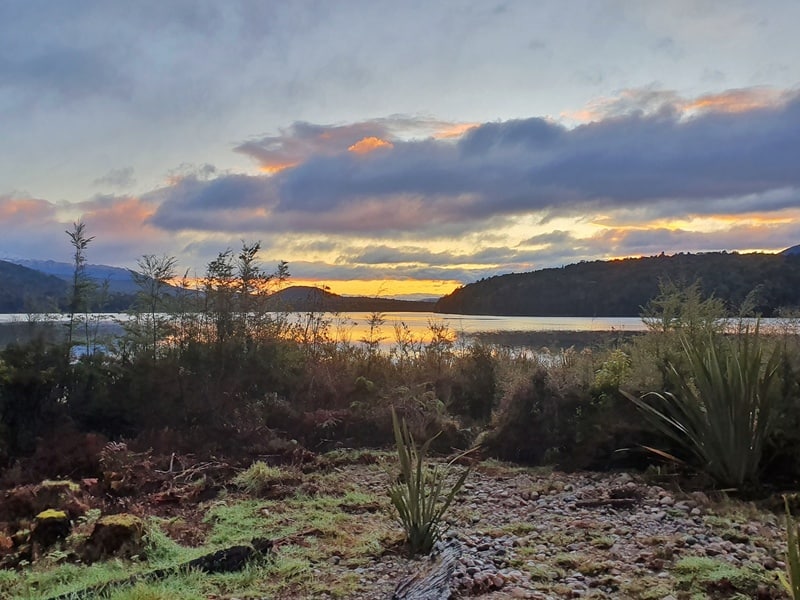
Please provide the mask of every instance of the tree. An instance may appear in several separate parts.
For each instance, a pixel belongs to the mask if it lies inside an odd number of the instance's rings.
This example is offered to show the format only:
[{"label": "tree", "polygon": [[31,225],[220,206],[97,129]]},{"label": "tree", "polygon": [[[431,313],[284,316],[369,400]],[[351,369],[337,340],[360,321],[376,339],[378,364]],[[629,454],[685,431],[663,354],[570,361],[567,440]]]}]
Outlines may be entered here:
[{"label": "tree", "polygon": [[160,336],[167,319],[159,316],[159,312],[164,306],[166,296],[165,292],[176,275],[176,258],[166,255],[158,256],[150,254],[146,254],[137,260],[138,270],[130,270],[131,276],[140,289],[136,303],[146,310],[147,319],[144,325],[148,340],[148,344],[152,342],[151,348],[153,360],[157,357],[157,347]]},{"label": "tree", "polygon": [[[86,259],[85,252],[90,242],[94,240],[94,236],[88,237],[86,233],[86,226],[83,221],[73,222],[73,229],[65,231],[70,239],[70,244],[74,247],[73,262],[73,275],[69,295],[69,314],[67,348],[68,357],[71,353],[77,313],[89,313],[89,302],[94,285],[86,274]],[[87,328],[86,337],[86,346],[88,351],[89,343]]]}]

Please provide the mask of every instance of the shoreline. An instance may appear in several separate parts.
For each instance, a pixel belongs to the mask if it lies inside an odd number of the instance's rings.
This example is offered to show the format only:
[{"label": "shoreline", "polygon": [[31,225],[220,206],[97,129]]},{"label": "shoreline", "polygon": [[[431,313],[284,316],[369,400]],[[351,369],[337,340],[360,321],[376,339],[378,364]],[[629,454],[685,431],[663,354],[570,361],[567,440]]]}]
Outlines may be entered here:
[{"label": "shoreline", "polygon": [[544,348],[561,349],[574,348],[579,350],[615,347],[628,343],[636,337],[647,333],[642,331],[623,331],[617,330],[603,331],[537,330],[535,331],[489,331],[464,334],[466,339],[484,344],[503,347],[539,349]]},{"label": "shoreline", "polygon": [[[538,350],[544,348],[559,349],[563,350],[571,347],[576,349],[616,347],[629,342],[637,336],[644,335],[641,331],[612,330],[608,331],[575,331],[554,329],[552,330],[522,330],[510,331],[494,330],[465,333],[458,333],[459,338],[472,342],[495,346],[511,348],[525,348]],[[57,342],[64,334],[64,324],[42,321],[19,321],[15,322],[0,323],[0,349],[14,343],[26,343],[40,337],[49,342]],[[99,335],[103,337],[121,332],[119,325],[112,322],[101,322]]]}]

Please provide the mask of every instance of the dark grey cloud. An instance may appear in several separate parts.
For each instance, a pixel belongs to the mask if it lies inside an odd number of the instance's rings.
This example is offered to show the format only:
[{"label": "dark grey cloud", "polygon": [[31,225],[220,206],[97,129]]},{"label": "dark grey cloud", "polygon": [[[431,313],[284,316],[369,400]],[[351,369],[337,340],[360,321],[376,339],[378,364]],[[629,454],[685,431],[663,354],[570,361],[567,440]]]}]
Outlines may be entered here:
[{"label": "dark grey cloud", "polygon": [[435,252],[423,247],[394,247],[386,245],[376,245],[353,251],[341,255],[336,259],[336,264],[385,265],[416,264],[435,266],[462,264],[470,262],[467,255],[450,252]]},{"label": "dark grey cloud", "polygon": [[62,102],[82,99],[101,91],[122,97],[126,92],[128,85],[114,63],[113,57],[97,51],[63,46],[50,46],[42,49],[28,56],[0,55],[0,91],[7,89],[26,89],[37,101],[44,99]]},{"label": "dark grey cloud", "polygon": [[542,218],[579,215],[594,211],[634,209],[653,215],[674,215],[768,211],[800,206],[800,173],[795,160],[800,154],[800,96],[788,96],[782,104],[730,112],[724,103],[741,102],[736,93],[714,97],[714,110],[702,109],[690,116],[676,106],[671,93],[654,92],[642,100],[648,107],[661,100],[654,113],[638,111],[604,118],[572,129],[538,118],[483,124],[455,141],[430,138],[411,141],[394,140],[393,146],[363,155],[347,151],[348,146],[365,136],[387,134],[386,125],[371,122],[328,128],[301,123],[276,136],[268,137],[238,147],[267,164],[294,157],[299,163],[273,176],[223,175],[205,182],[190,176],[156,193],[163,201],[152,223],[167,229],[299,231],[326,233],[428,231],[441,226],[466,225],[492,217],[537,214]]}]

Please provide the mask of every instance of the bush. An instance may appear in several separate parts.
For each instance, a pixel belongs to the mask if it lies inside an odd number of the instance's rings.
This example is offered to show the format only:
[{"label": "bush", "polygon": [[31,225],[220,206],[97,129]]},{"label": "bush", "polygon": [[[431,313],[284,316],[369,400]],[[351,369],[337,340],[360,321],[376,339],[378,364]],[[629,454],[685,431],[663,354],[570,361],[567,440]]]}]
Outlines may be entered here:
[{"label": "bush", "polygon": [[762,342],[757,330],[753,333],[743,332],[730,341],[713,338],[702,344],[683,338],[683,348],[688,369],[685,373],[670,363],[668,374],[674,392],[652,392],[640,397],[626,394],[654,427],[677,443],[720,485],[738,487],[757,483],[765,443],[772,431],[779,392],[777,372],[780,360],[779,347],[775,348],[769,358],[765,360]]},{"label": "bush", "polygon": [[496,404],[497,386],[497,371],[494,357],[490,348],[481,344],[473,344],[468,349],[466,355],[457,362],[455,379],[451,392],[451,398],[448,408],[452,414],[467,416],[474,420],[484,422],[488,421]]},{"label": "bush", "polygon": [[0,433],[4,434],[0,442],[0,458],[10,459],[32,453],[36,446],[36,439],[64,423],[67,417],[63,400],[66,367],[63,345],[49,345],[39,338],[25,345],[11,344],[0,352]]},{"label": "bush", "polygon": [[571,450],[574,445],[578,407],[588,400],[588,394],[580,394],[576,388],[560,390],[551,382],[547,369],[538,365],[528,378],[507,392],[495,416],[492,428],[482,440],[483,447],[492,455],[502,459],[534,464],[548,462]]}]

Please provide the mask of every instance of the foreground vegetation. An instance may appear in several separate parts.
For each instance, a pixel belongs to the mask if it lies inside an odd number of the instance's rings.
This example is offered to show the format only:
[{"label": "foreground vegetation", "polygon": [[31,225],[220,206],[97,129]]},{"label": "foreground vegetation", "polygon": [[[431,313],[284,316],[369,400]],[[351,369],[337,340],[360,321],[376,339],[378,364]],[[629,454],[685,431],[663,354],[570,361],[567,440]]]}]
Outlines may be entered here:
[{"label": "foreground vegetation", "polygon": [[[115,497],[135,493],[135,472],[115,463],[107,442],[123,442],[130,452],[222,458],[240,467],[267,456],[294,466],[308,461],[308,455],[337,448],[388,447],[395,439],[404,475],[392,485],[391,501],[400,512],[412,550],[428,551],[463,481],[426,468],[421,461],[428,450],[447,453],[479,446],[481,455],[531,465],[553,465],[563,469],[653,468],[689,477],[690,485],[754,498],[794,488],[800,476],[800,392],[800,355],[795,320],[787,319],[783,329],[767,332],[731,319],[723,303],[704,295],[700,285],[680,286],[665,283],[643,311],[649,332],[592,349],[513,349],[460,340],[442,325],[431,321],[428,340],[415,339],[401,323],[388,332],[380,313],[373,314],[369,333],[355,342],[338,330],[335,315],[311,311],[295,322],[271,311],[270,297],[289,277],[287,264],[266,273],[257,261],[258,244],[244,244],[238,254],[226,250],[210,263],[199,288],[183,285],[179,294],[167,293],[167,284],[175,281],[176,262],[168,257],[145,256],[140,262],[138,308],[120,335],[106,339],[89,315],[94,291],[82,272],[91,240],[77,224],[70,236],[76,253],[66,337],[49,335],[46,324],[32,342],[0,350],[0,460],[4,487],[56,478],[102,480]],[[193,591],[122,597],[197,597],[208,590],[247,589],[252,581],[261,594],[267,572],[313,596],[314,577],[309,568],[321,543],[342,549],[337,555],[348,566],[400,543],[387,497],[363,496],[356,486],[328,494],[324,472],[304,492],[300,478],[258,461],[252,468],[215,485],[257,497],[288,487],[279,507],[238,497],[206,507],[207,548],[241,541],[257,527],[287,541],[279,558],[234,576],[180,580]],[[0,570],[0,585],[23,597],[54,589],[95,570],[60,564],[67,557],[56,554],[43,563],[58,568],[32,572],[19,585],[11,574]],[[175,546],[150,522],[146,567],[178,563],[198,550]],[[353,538],[342,539],[341,511],[368,512]],[[197,478],[197,493],[212,485],[208,479]],[[314,542],[293,537],[312,529]],[[279,515],[293,504],[291,524]],[[344,576],[340,597],[348,597],[348,579]],[[418,512],[428,492],[435,501]],[[173,474],[173,461],[159,470]],[[106,562],[97,569],[122,569]],[[413,440],[432,440],[418,449]]]}]

